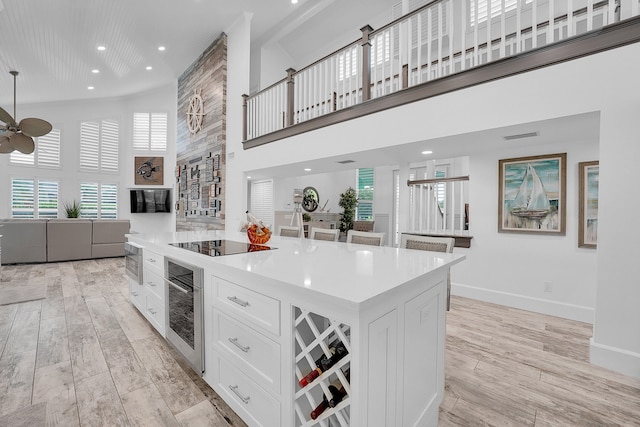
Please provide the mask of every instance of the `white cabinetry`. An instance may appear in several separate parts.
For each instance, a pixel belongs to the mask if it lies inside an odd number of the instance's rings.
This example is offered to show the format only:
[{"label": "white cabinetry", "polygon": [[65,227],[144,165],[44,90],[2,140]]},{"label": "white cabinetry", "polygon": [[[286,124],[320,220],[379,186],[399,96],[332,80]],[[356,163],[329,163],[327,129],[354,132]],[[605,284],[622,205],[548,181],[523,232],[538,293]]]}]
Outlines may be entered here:
[{"label": "white cabinetry", "polygon": [[145,248],[143,251],[143,283],[137,283],[130,278],[131,296],[131,300],[138,309],[157,330],[163,337],[165,334],[165,286],[163,278],[164,276],[164,257]]},{"label": "white cabinetry", "polygon": [[[232,409],[251,427],[378,427],[437,426],[439,406],[443,399],[446,281],[449,268],[465,258],[461,255],[298,239],[272,237],[273,250],[219,257],[212,257],[168,246],[170,242],[225,238],[240,242],[246,240],[246,235],[217,231],[153,236],[131,235],[131,239],[144,247],[144,284],[132,286],[132,301],[164,336],[164,299],[155,282],[162,283],[162,254],[204,268],[203,292],[205,380]],[[326,364],[317,377],[301,382],[315,367],[318,359],[338,354],[334,342],[341,342],[348,352]],[[320,414],[310,413],[323,402],[327,398],[327,407]],[[329,405],[335,393],[341,397]],[[147,245],[158,253],[148,252]]]},{"label": "white cabinetry", "polygon": [[281,427],[281,365],[280,324],[281,308],[280,301],[260,293],[212,275],[211,286],[205,287],[205,374],[204,378],[249,425]]}]

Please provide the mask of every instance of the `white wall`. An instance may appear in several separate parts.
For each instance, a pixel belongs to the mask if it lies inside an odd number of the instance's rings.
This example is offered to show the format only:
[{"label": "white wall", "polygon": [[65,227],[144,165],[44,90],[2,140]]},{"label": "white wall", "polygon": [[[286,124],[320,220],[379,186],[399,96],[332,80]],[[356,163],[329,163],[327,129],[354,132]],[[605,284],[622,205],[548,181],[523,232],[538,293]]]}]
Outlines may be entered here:
[{"label": "white wall", "polygon": [[[598,352],[597,363],[640,377],[640,334],[636,333],[640,320],[640,287],[636,285],[640,270],[636,243],[640,237],[640,228],[634,226],[640,206],[634,179],[630,179],[638,154],[637,131],[632,128],[640,115],[640,101],[635,90],[640,69],[640,44],[635,44],[447,94],[309,132],[246,151],[237,167],[243,170],[253,170],[442,137],[592,112],[600,112],[601,210],[599,221],[599,248],[597,252],[577,249],[576,226],[576,166],[579,161],[598,159],[598,148],[593,145],[582,147],[579,141],[564,140],[549,147],[538,147],[532,152],[526,148],[489,153],[458,153],[471,155],[472,228],[477,229],[467,261],[454,269],[453,278],[458,292],[471,294],[572,318],[591,320],[595,309],[595,333],[591,351]],[[554,153],[568,151],[568,176],[567,237],[497,234],[497,159],[513,155]],[[554,290],[551,294],[541,295],[541,281],[551,281]],[[232,206],[227,215],[239,216],[242,210]],[[601,78],[612,74],[611,64],[615,64],[615,78]]]},{"label": "white wall", "polygon": [[224,32],[228,35],[227,44],[227,105],[226,112],[227,116],[226,155],[227,168],[226,173],[226,204],[223,208],[225,215],[225,230],[237,231],[241,222],[245,220],[248,200],[247,182],[244,165],[247,152],[242,149],[242,101],[241,94],[249,94],[250,78],[250,59],[251,14],[246,14],[230,25],[229,29]]},{"label": "white wall", "polygon": [[[134,187],[134,154],[131,146],[132,136],[132,113],[137,112],[168,112],[168,151],[163,153],[165,166],[164,187],[173,187],[175,158],[175,104],[177,98],[175,84],[166,87],[127,98],[114,98],[86,101],[72,101],[26,105],[18,105],[19,117],[39,117],[51,122],[54,127],[61,130],[61,169],[48,169],[35,167],[10,165],[9,155],[0,155],[0,217],[10,217],[11,213],[10,204],[11,178],[15,177],[55,179],[59,181],[59,200],[64,201],[80,200],[79,184],[83,181],[113,183],[118,184],[118,218],[131,220],[131,229],[140,232],[151,232],[161,230],[170,231],[175,229],[175,218],[173,214],[131,214],[128,188]],[[120,169],[118,173],[91,173],[79,170],[80,123],[85,120],[116,119],[120,125]],[[59,217],[65,217],[61,203],[59,209]],[[150,153],[140,153],[137,155],[146,155]]]},{"label": "white wall", "polygon": [[[598,144],[592,141],[568,140],[545,146],[531,146],[519,144],[508,145],[506,149],[473,155],[470,160],[470,221],[471,249],[456,248],[456,252],[466,253],[468,259],[452,272],[452,281],[457,284],[453,293],[506,305],[592,323],[594,316],[597,268],[597,251],[577,247],[578,235],[578,163],[598,159]],[[566,236],[545,236],[514,233],[497,233],[498,188],[498,161],[502,159],[552,153],[567,153]],[[551,292],[544,292],[547,286],[551,286]]]}]

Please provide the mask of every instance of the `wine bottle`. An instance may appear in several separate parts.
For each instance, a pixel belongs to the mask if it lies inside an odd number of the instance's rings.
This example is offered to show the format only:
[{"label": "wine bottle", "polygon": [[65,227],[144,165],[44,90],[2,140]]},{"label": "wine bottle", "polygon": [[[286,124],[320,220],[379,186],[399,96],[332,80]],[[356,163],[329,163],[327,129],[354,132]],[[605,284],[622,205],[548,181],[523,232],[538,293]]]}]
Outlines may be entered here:
[{"label": "wine bottle", "polygon": [[[300,387],[304,387],[307,385],[321,374],[323,370],[322,367],[328,363],[329,357],[323,353],[320,358],[315,361],[316,369],[312,370],[309,374],[299,380]],[[332,357],[335,353],[336,349],[335,343],[336,345],[337,340],[329,344],[329,351]]]},{"label": "wine bottle", "polygon": [[316,361],[316,369],[313,370],[299,381],[299,386],[304,387],[314,380],[324,372],[329,369],[345,356],[348,352],[343,343],[336,340],[329,347],[329,351],[333,354],[329,357],[324,355]]},{"label": "wine bottle", "polygon": [[[335,386],[331,386],[329,388],[332,393],[332,397],[329,401],[329,407],[334,407],[343,400],[347,393],[342,383],[339,388]],[[350,370],[347,370],[344,374],[347,381],[349,381],[350,377]],[[332,388],[336,390],[331,390]]]},{"label": "wine bottle", "polygon": [[[310,413],[310,417],[314,420],[321,414],[330,406],[330,402],[324,394],[323,399],[321,403]],[[328,388],[333,397],[339,392],[337,387],[331,384]]]}]

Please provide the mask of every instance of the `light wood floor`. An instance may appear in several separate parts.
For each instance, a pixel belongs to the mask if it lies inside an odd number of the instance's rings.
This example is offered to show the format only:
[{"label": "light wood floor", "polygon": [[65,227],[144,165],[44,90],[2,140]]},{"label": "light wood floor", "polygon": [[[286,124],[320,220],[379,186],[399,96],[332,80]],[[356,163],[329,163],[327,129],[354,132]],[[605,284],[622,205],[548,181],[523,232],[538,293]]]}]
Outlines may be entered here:
[{"label": "light wood floor", "polygon": [[[209,426],[244,425],[237,417],[164,341],[129,302],[122,258],[86,261],[2,267],[2,284],[43,283],[48,287],[45,300],[0,306],[0,426],[89,426],[98,425],[121,426],[194,425]],[[640,382],[588,364],[588,340],[591,335],[590,325],[461,298],[452,297],[452,311],[447,314],[445,396],[440,411],[440,426],[567,426],[640,425]]]}]

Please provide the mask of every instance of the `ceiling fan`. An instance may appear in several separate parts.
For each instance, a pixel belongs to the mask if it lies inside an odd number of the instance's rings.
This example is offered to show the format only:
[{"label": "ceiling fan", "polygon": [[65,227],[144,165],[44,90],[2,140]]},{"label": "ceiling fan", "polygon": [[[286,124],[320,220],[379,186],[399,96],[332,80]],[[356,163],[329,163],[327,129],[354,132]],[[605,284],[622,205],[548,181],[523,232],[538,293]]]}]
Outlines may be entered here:
[{"label": "ceiling fan", "polygon": [[14,113],[13,117],[0,106],[0,121],[6,124],[0,127],[0,153],[5,154],[17,150],[25,154],[29,154],[33,152],[35,148],[33,137],[38,137],[48,134],[52,129],[52,125],[48,122],[44,120],[36,118],[26,118],[17,123],[14,118],[16,115],[16,77],[19,71],[9,71],[14,79]]}]

